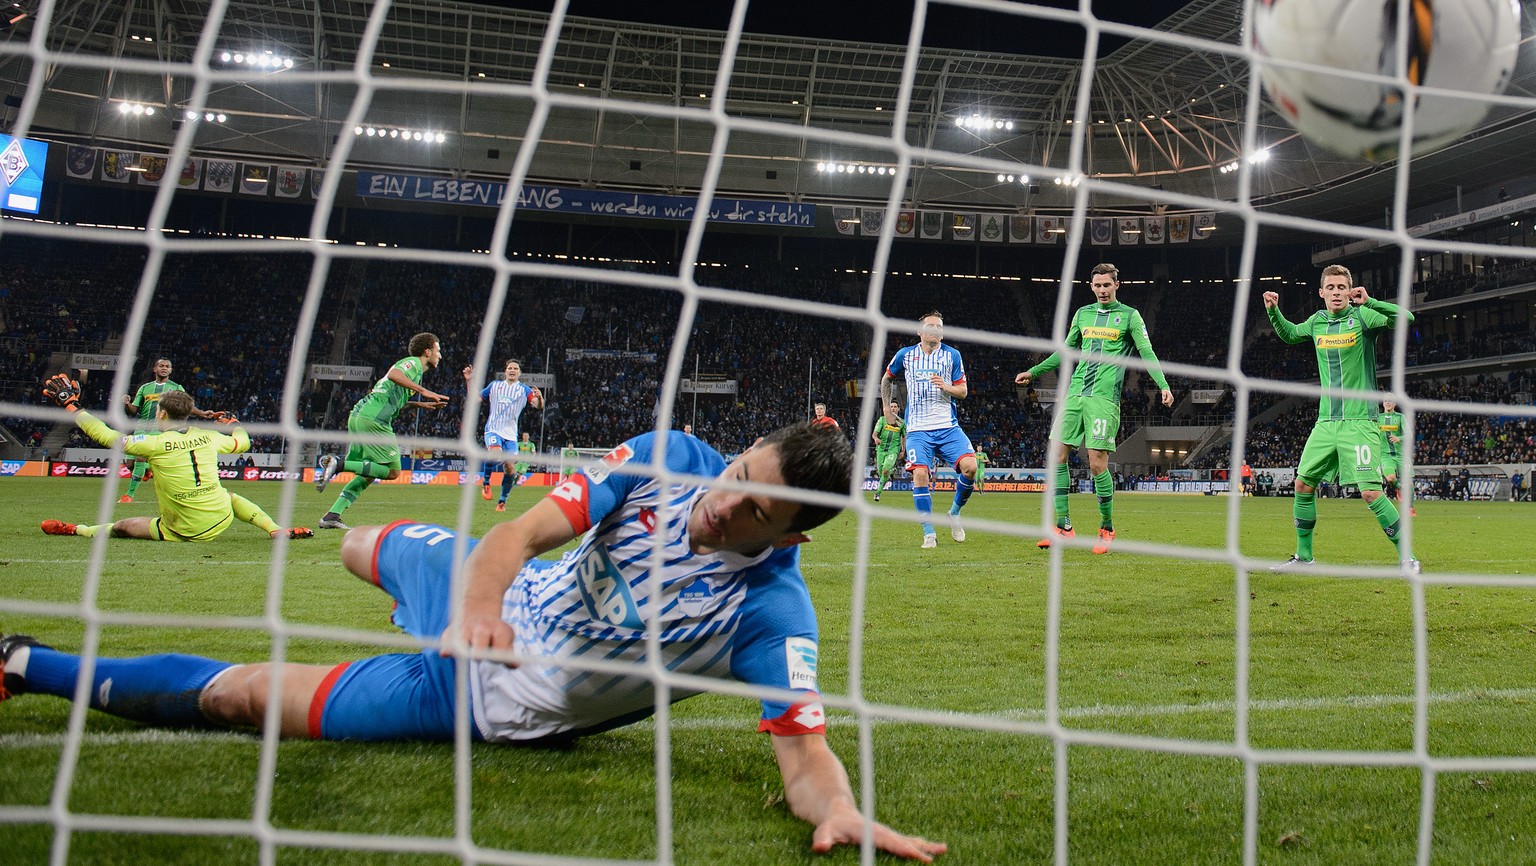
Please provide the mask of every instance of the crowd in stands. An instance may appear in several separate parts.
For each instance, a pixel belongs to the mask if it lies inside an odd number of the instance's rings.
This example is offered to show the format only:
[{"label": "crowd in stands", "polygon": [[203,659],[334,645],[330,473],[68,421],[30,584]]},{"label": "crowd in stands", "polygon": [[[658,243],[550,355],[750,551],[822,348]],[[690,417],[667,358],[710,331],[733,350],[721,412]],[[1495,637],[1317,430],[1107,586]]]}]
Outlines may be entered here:
[{"label": "crowd in stands", "polygon": [[1536,334],[1533,334],[1529,323],[1520,322],[1501,326],[1491,326],[1480,329],[1475,339],[1456,339],[1450,336],[1424,337],[1416,329],[1408,340],[1408,365],[1423,365],[1445,363],[1499,355],[1508,355],[1536,352]]},{"label": "crowd in stands", "polygon": [[1511,286],[1518,286],[1536,282],[1536,261],[1525,259],[1504,259],[1490,258],[1485,262],[1480,274],[1472,272],[1470,266],[1462,274],[1441,274],[1414,284],[1412,290],[1415,294],[1423,292],[1426,300],[1435,300]]},{"label": "crowd in stands", "polygon": [[[487,321],[493,271],[418,262],[334,261],[311,340],[296,354],[292,342],[314,261],[306,254],[175,254],[164,258],[129,390],[146,380],[155,357],[171,357],[174,376],[204,408],[227,409],[254,423],[280,420],[284,380],[292,364],[322,362],[371,367],[377,377],[404,354],[411,334],[430,330],[441,338],[445,361],[423,383],[454,401],[440,412],[407,411],[397,426],[403,435],[458,440],[466,392],[461,370],[473,357]],[[525,372],[553,374],[547,410],[525,412],[523,427],[541,437],[543,449],[602,448],[657,424],[657,400],[685,304],[680,279],[672,289],[626,285],[593,271],[573,280],[512,276],[493,334],[489,365],[475,374],[474,391],[499,375],[506,358],[520,359]],[[681,377],[736,381],[736,395],[678,393],[672,408],[673,427],[691,422],[700,436],[727,452],[739,451],[764,431],[806,416],[812,400],[826,401],[850,436],[856,429],[872,351],[881,370],[897,347],[915,342],[914,332],[894,329],[877,349],[867,323],[755,306],[700,301],[681,350]],[[134,245],[94,245],[5,237],[8,254],[0,268],[0,349],[8,360],[0,398],[32,405],[56,352],[113,353],[144,269],[145,249]],[[1018,390],[1012,377],[1044,356],[1041,352],[952,339],[964,354],[972,395],[959,406],[962,425],[995,466],[1041,466],[1047,461],[1051,392]],[[1055,294],[1031,298],[1019,283],[892,276],[883,281],[882,312],[901,324],[937,307],[950,327],[1017,335],[1050,320]],[[1230,350],[1230,289],[1139,285],[1121,299],[1143,310],[1162,361],[1222,367]],[[698,269],[693,279],[703,286],[864,310],[869,277],[759,262],[750,267]],[[1475,419],[1481,438],[1458,436],[1469,416],[1419,415],[1420,462],[1532,459],[1529,422]],[[1277,341],[1256,301],[1245,319],[1243,370],[1264,378],[1295,381],[1316,378],[1313,354]],[[372,383],[303,382],[291,420],[310,429],[344,430],[348,410]],[[1315,409],[1304,399],[1297,408],[1252,430],[1248,447],[1254,465],[1294,465]],[[1130,372],[1122,405],[1122,439],[1143,426],[1177,423],[1148,375]],[[1511,383],[1443,384],[1437,399],[1507,402],[1531,391],[1528,379]],[[122,394],[108,394],[112,374],[96,370],[85,381],[87,406],[121,402]],[[40,440],[49,423],[14,420],[9,426],[25,441]],[[1249,417],[1256,417],[1287,396],[1255,391]],[[1202,418],[1233,415],[1231,393],[1216,405],[1196,407]],[[1293,293],[1293,320],[1315,309],[1315,300]],[[1187,401],[1191,383],[1173,376],[1176,396]],[[1226,465],[1219,448],[1204,455],[1202,465]],[[281,450],[281,437],[263,436],[258,449]],[[1209,312],[1209,320],[1189,315],[1191,307]]]}]

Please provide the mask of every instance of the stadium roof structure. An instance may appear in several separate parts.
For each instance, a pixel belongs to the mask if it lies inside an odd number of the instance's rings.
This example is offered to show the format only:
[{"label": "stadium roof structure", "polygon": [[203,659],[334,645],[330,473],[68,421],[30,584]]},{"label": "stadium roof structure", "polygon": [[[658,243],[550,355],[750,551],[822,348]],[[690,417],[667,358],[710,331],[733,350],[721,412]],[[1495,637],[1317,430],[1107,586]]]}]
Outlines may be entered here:
[{"label": "stadium roof structure", "polygon": [[[686,192],[699,188],[714,150],[722,151],[718,192],[817,203],[884,203],[897,174],[888,170],[906,158],[906,204],[1010,211],[1071,207],[1074,177],[1083,174],[1109,182],[1095,187],[1091,203],[1102,212],[1147,212],[1156,200],[1178,211],[1180,194],[1234,201],[1243,175],[1256,205],[1340,221],[1379,220],[1394,172],[1314,147],[1264,105],[1258,107],[1254,144],[1269,148],[1270,160],[1248,173],[1218,171],[1246,154],[1243,129],[1255,83],[1241,49],[1244,0],[1192,0],[1153,29],[1098,21],[1099,30],[1132,40],[1097,61],[1088,94],[1080,94],[1081,61],[922,47],[910,58],[905,46],[752,34],[731,45],[721,32],[570,17],[551,35],[548,14],[434,0],[399,0],[381,8],[360,0],[232,0],[214,22],[207,0],[58,0],[48,22],[18,18],[0,44],[0,80],[27,97],[20,114],[37,137],[128,148],[169,149],[179,128],[191,126],[192,152],[324,167],[350,136],[346,167],[506,178],[532,124],[542,124],[527,172],[530,181],[620,190]],[[1415,162],[1410,204],[1528,157],[1533,104],[1496,106],[1484,127],[1463,143]],[[1524,62],[1508,94],[1532,98],[1536,69]],[[202,33],[215,27],[210,56],[197,58]],[[225,61],[224,54],[269,59],[267,64]],[[153,115],[114,110],[126,104],[155,108]],[[845,165],[845,172],[817,171],[818,162]],[[29,39],[47,52],[38,68]],[[963,125],[967,118],[991,118],[991,126]],[[545,67],[539,61],[545,43],[554,45]],[[735,58],[722,80],[722,54]],[[1033,14],[1072,15],[1030,6]]]}]

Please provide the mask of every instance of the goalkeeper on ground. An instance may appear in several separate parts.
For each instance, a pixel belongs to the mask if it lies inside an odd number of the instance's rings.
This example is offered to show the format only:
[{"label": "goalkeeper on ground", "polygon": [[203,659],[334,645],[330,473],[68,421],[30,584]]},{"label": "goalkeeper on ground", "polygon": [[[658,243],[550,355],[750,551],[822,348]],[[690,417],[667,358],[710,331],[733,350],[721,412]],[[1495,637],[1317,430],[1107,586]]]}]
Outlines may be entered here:
[{"label": "goalkeeper on ground", "polygon": [[890,476],[893,475],[904,451],[906,426],[900,415],[900,404],[892,399],[887,405],[886,410],[880,421],[876,423],[872,436],[876,445],[875,461],[877,474],[877,486],[873,500],[878,502]]},{"label": "goalkeeper on ground", "polygon": [[[167,392],[159,398],[156,418],[161,432],[124,435],[79,408],[79,384],[63,373],[47,379],[42,392],[54,402],[74,413],[75,421],[88,436],[107,448],[121,441],[124,453],[147,460],[157,479],[155,489],[160,513],[159,517],[134,517],[96,526],[78,525],[52,519],[42,521],[41,528],[46,534],[90,537],[109,527],[113,537],[171,541],[209,541],[219,536],[238,518],[259,528],[275,539],[284,531],[256,504],[223,488],[218,477],[217,455],[246,452],[250,447],[250,437],[238,425],[227,434],[187,426],[195,401],[184,391]],[[289,538],[310,538],[314,533],[303,527],[287,530]],[[237,419],[227,413],[220,413],[219,423],[234,424]]]}]

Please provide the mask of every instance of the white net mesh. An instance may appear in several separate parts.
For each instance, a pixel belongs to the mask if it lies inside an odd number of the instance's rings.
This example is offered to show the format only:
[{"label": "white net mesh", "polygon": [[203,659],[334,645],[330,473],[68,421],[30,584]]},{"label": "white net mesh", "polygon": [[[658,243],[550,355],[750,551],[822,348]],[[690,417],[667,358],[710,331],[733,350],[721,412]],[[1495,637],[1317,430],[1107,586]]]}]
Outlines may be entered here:
[{"label": "white net mesh", "polygon": [[[284,134],[318,140],[323,174],[313,175],[314,213],[305,226],[281,232],[252,217],[247,232],[197,233],[179,212],[177,184],[160,183],[139,231],[38,219],[5,221],[5,243],[21,250],[74,243],[95,257],[139,270],[133,297],[98,300],[120,322],[120,337],[74,350],[117,356],[116,373],[97,397],[132,391],[136,361],[148,352],[232,353],[233,345],[182,346],[164,338],[163,307],[193,308],[213,317],[245,315],[207,296],[253,292],[242,304],[282,319],[289,363],[279,363],[280,398],[247,427],[284,453],[281,470],[299,476],[317,450],[349,441],[336,418],[359,395],[356,386],[320,392],[306,366],[349,337],[402,348],[417,329],[442,335],[449,358],[436,381],[453,380],[466,357],[477,371],[494,371],[508,351],[507,325],[536,328],[581,306],[574,327],[607,328],[606,343],[615,346],[614,328],[660,339],[623,350],[656,353],[658,366],[598,397],[580,393],[608,384],[614,370],[568,365],[554,395],[574,407],[654,393],[654,429],[699,421],[697,375],[701,344],[718,368],[781,383],[784,395],[761,387],[762,406],[735,412],[707,405],[704,416],[723,451],[800,415],[802,375],[821,394],[846,380],[877,383],[893,349],[915,335],[915,317],[928,306],[968,308],[945,337],[995,377],[972,376],[1018,403],[1006,378],[1063,344],[1072,310],[1086,302],[1081,275],[1097,257],[1094,221],[1155,212],[1161,232],[1167,216],[1218,213],[1222,234],[1242,229],[1235,270],[1189,254],[1189,268],[1231,276],[1181,284],[1182,253],[1201,241],[1186,234],[1187,247],[1169,241],[1162,280],[1125,277],[1126,290],[1145,289],[1153,340],[1181,400],[1192,382],[1231,394],[1231,418],[1215,425],[1230,451],[1211,465],[1236,473],[1258,439],[1275,466],[1294,466],[1295,456],[1274,442],[1293,420],[1304,428],[1319,392],[1306,348],[1273,351],[1258,300],[1267,278],[1281,289],[1284,309],[1294,318],[1314,308],[1315,268],[1266,259],[1267,244],[1294,244],[1300,236],[1374,245],[1388,254],[1368,266],[1371,292],[1417,310],[1428,257],[1453,256],[1529,264],[1530,246],[1423,238],[1414,231],[1413,166],[1392,165],[1391,182],[1365,189],[1390,216],[1382,227],[1334,221],[1341,206],[1325,189],[1367,170],[1297,140],[1261,104],[1257,64],[1242,38],[1238,4],[1193,3],[1155,30],[1093,15],[1013,4],[917,2],[905,47],[869,51],[887,64],[862,68],[849,62],[844,97],[863,87],[858,119],[837,121],[837,106],[786,107],[830,95],[798,90],[764,72],[776,41],[747,36],[749,4],[735,6],[725,35],[659,30],[649,41],[632,32],[603,43],[601,25],[569,18],[560,3],[546,24],[477,28],[476,11],[389,2],[327,6],[323,14],[214,1],[197,31],[157,57],[122,49],[142,21],[143,9],[124,14],[114,30],[91,22],[91,4],[44,2],[17,24],[0,55],[27,85],[11,129],[13,136],[49,137],[57,129],[37,119],[75,75],[164,79],[160,111],[188,113],[165,152],[170,167],[205,154],[207,128],[194,122],[251,87],[249,74],[218,59],[231,45],[273,35],[311,59],[282,71],[285,84],[329,94],[310,108],[245,111],[247,147],[269,147],[268,165],[303,161],[311,146],[293,147]],[[865,817],[890,821],[912,795],[882,783],[886,773],[907,780],[904,751],[881,747],[887,734],[903,747],[931,750],[935,795],[947,809],[965,801],[969,775],[988,762],[976,750],[1000,748],[1039,811],[978,812],[950,856],[964,862],[1000,862],[1048,853],[1058,864],[1151,856],[1107,830],[1087,811],[1136,812],[1136,792],[1165,784],[1187,790],[1193,816],[1210,779],[1240,816],[1219,826],[1220,840],[1192,844],[1186,837],[1170,849],[1256,863],[1268,848],[1312,845],[1301,826],[1272,833],[1290,814],[1307,815],[1305,783],[1291,784],[1288,769],[1410,770],[1416,777],[1417,813],[1397,824],[1421,864],[1439,859],[1442,778],[1510,774],[1512,789],[1528,794],[1536,763],[1517,740],[1482,739],[1478,747],[1435,749],[1430,710],[1435,706],[1529,701],[1531,682],[1491,660],[1485,669],[1452,665],[1438,686],[1429,594],[1461,590],[1474,605],[1480,592],[1521,607],[1529,585],[1513,560],[1413,574],[1392,561],[1374,526],[1355,527],[1377,555],[1320,567],[1319,575],[1381,587],[1403,619],[1382,639],[1408,682],[1368,676],[1369,659],[1338,665],[1365,682],[1311,693],[1275,670],[1315,662],[1288,651],[1285,625],[1254,606],[1332,602],[1262,580],[1256,574],[1275,560],[1273,548],[1252,542],[1253,520],[1244,498],[1223,500],[1224,524],[1184,543],[1125,531],[1115,554],[1140,564],[1144,576],[1190,569],[1211,578],[1172,597],[1111,582],[1102,597],[1083,592],[1101,560],[1087,560],[1084,543],[1056,545],[1036,563],[972,553],[980,545],[1017,547],[1052,526],[1053,498],[1044,495],[1040,514],[987,510],[964,524],[975,534],[957,569],[1002,572],[990,584],[923,585],[931,593],[999,592],[989,616],[1004,621],[947,623],[976,654],[968,656],[937,634],[904,635],[907,641],[940,643],[964,673],[944,672],[987,696],[946,694],[943,681],[917,691],[900,687],[900,669],[912,661],[902,640],[870,630],[889,598],[871,599],[889,567],[876,542],[893,525],[902,546],[916,539],[919,516],[869,503],[860,493],[844,502],[857,521],[848,548],[805,554],[812,579],[852,576],[837,616],[847,616],[846,645],[823,653],[847,665],[823,698],[839,724],[851,720],[857,735],[841,743]],[[701,822],[679,809],[675,785],[707,760],[690,754],[683,767],[673,738],[694,730],[728,726],[712,716],[674,718],[667,699],[674,689],[759,698],[762,690],[667,672],[654,664],[647,671],[657,686],[653,731],[654,831],[648,854],[619,853],[595,837],[589,848],[544,847],[524,836],[485,841],[485,797],[510,798],[517,788],[480,777],[462,699],[449,788],[453,799],[452,833],[372,832],[323,822],[298,828],[275,814],[295,811],[286,787],[311,755],[285,754],[273,724],[247,777],[234,782],[251,790],[248,818],[136,815],[77,807],[94,770],[85,747],[152,746],[157,734],[92,731],[85,700],[102,635],[131,626],[173,633],[225,631],[227,652],[288,660],[293,647],[409,649],[411,638],[293,617],[286,611],[294,593],[287,542],[270,559],[236,560],[210,553],[217,567],[263,571],[266,579],[255,607],[212,603],[194,615],[124,604],[122,592],[103,581],[111,559],[131,553],[98,535],[88,557],[68,566],[84,570],[78,601],[40,600],[0,589],[0,614],[84,624],[78,648],[86,661],[45,804],[0,801],[0,823],[50,829],[53,862],[87,862],[100,848],[71,851],[81,833],[230,839],[261,863],[297,862],[320,851],[436,856],[463,863],[645,862],[707,861],[710,848],[691,849],[679,837]],[[585,257],[523,218],[538,205],[506,194],[487,235],[389,243],[334,243],[349,232],[334,221],[352,171],[390,170],[389,158],[370,148],[391,129],[406,129],[398,118],[411,103],[463,100],[460,147],[505,146],[512,160],[501,165],[507,190],[554,186],[555,169],[619,158],[603,150],[604,122],[667,129],[628,145],[622,163],[648,160],[671,149],[670,177],[642,169],[638,188],[698,198],[676,249]],[[713,274],[712,261],[729,262],[735,236],[711,219],[712,204],[751,188],[742,179],[774,165],[786,173],[808,171],[818,152],[845,162],[880,184],[858,194],[807,183],[805,201],[837,202],[878,216],[858,217],[861,265],[797,272],[787,264],[760,282]],[[1063,227],[1062,254],[1041,247],[1032,275],[1041,285],[1017,281],[1018,274],[980,273],[986,280],[945,279],[963,267],[912,270],[899,245],[921,243],[921,224],[904,233],[892,213],[922,222],[915,198],[942,203],[955,183],[977,196],[947,211],[1052,218]],[[978,60],[963,81],[973,103],[932,84],[934,66],[956,58],[925,48],[925,29],[960,11],[984,13],[990,26],[1026,28],[1061,21],[1082,28],[1082,62],[1031,65],[1032,79],[1000,61],[995,72]],[[1391,332],[1383,389],[1363,396],[1395,398],[1404,413],[1407,442],[1429,418],[1440,432],[1535,418],[1523,379],[1496,394],[1461,386],[1418,390],[1408,376],[1423,354],[1416,333],[1401,327]],[[1214,655],[1226,677],[1136,690],[1086,688],[1085,677],[1170,676],[1167,670],[1140,670],[1134,658],[1116,658],[1114,639],[1094,632],[1095,616],[1160,614],[1162,621],[1191,624],[1203,613],[1194,605],[1215,596],[1210,629],[1175,630],[1142,638],[1152,642],[1188,641]],[[933,117],[953,105],[985,107],[980,89],[1054,90],[1024,150],[1010,150],[976,135],[943,139]],[[1345,736],[1348,747],[1296,745],[1308,739],[1276,718],[1372,712],[1411,713],[1408,735],[1376,748]],[[405,449],[443,449],[468,454],[472,462],[492,457],[478,442],[478,407],[473,399],[454,405],[455,418],[401,435]],[[1035,440],[1018,466],[1045,466],[1049,417],[988,428],[994,449]],[[379,286],[392,271],[396,280],[435,282],[469,318],[443,310],[440,295],[376,310],[374,299],[399,300]],[[870,453],[879,389],[867,386],[845,419],[861,461]],[[97,151],[138,151],[86,109],[74,108],[84,134],[64,138]],[[1496,99],[1498,124],[1515,125],[1535,106],[1522,81]],[[305,485],[286,481],[274,516],[281,525],[306,523]],[[814,351],[806,358],[776,358],[765,346],[773,337],[749,326],[770,320],[790,346]],[[7,399],[4,416],[48,423],[63,417],[28,400]],[[650,62],[617,68],[599,51],[653,56],[675,68],[649,81]],[[206,284],[227,260],[228,270],[267,268],[265,281]],[[1132,85],[1149,68],[1202,68],[1158,87]],[[1159,338],[1198,314],[1198,352]],[[1515,861],[1524,847],[1483,837],[1471,851]],[[468,533],[478,504],[473,484],[457,500],[457,528]],[[1023,577],[1036,587],[1012,610],[996,584]],[[477,134],[469,116],[506,113],[508,127]],[[1083,778],[1145,773],[1119,786],[1118,797]],[[109,483],[97,498],[96,522],[118,517]],[[1129,393],[1145,393],[1147,363],[1131,358]],[[994,191],[974,177],[1028,175],[1043,191],[1001,180]],[[907,806],[902,830],[941,836]],[[989,773],[977,790],[1017,797],[1008,783]],[[1240,157],[1282,143],[1268,168]],[[43,735],[9,735],[18,749],[54,742]],[[1405,516],[1403,546],[1417,545],[1420,525]],[[1100,42],[1116,38],[1131,42],[1104,62]],[[1233,185],[1219,179],[1216,165],[1236,159]],[[107,417],[120,429],[132,424],[113,401]],[[109,79],[103,94],[109,107],[126,100]],[[1134,415],[1147,426],[1166,425],[1154,409]],[[1180,841],[1179,815],[1157,826]],[[820,46],[821,58],[836,69],[839,48]],[[1414,448],[1405,449],[1403,476],[1416,472]],[[1138,514],[1144,525],[1158,522],[1161,504]],[[1457,716],[1476,728],[1498,714]],[[1328,653],[1327,641],[1302,641],[1308,652]],[[583,431],[573,408],[562,433]],[[454,46],[440,35],[458,31],[470,44]],[[1001,668],[1029,669],[1023,686]],[[1255,684],[1255,652],[1269,681]],[[1122,130],[1119,141],[1102,133],[1105,122]],[[416,58],[421,68],[402,70],[400,57]],[[675,258],[673,269],[637,264]],[[1059,376],[1062,397],[1075,353]],[[614,441],[641,431],[611,428]],[[406,776],[419,755],[400,757]],[[1272,795],[1279,817],[1263,814]],[[1507,338],[1517,348],[1523,336],[1514,328]]]}]

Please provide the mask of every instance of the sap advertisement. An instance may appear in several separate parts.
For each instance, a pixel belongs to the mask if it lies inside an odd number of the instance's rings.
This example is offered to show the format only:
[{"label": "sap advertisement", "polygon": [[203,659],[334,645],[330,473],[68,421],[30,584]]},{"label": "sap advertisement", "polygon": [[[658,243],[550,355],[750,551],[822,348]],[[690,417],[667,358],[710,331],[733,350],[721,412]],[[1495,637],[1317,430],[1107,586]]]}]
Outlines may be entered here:
[{"label": "sap advertisement", "polygon": [[2,209],[37,214],[41,204],[48,147],[46,142],[14,138],[0,133],[0,205]]}]

